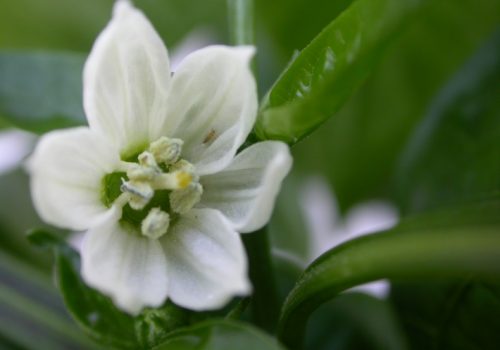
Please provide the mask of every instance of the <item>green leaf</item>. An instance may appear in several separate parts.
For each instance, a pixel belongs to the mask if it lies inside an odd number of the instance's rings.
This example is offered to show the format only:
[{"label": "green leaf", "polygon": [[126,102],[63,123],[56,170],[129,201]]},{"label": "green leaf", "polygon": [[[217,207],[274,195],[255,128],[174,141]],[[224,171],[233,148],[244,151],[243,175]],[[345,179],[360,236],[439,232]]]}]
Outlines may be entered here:
[{"label": "green leaf", "polygon": [[400,193],[400,201],[405,209],[410,212],[426,210],[452,203],[469,201],[498,195],[500,191],[500,142],[498,142],[500,134],[500,74],[500,30],[487,42],[449,82],[436,97],[414,135],[402,158],[398,178]]},{"label": "green leaf", "polygon": [[58,297],[57,292],[50,282],[50,276],[42,274],[40,271],[20,260],[0,252],[0,279],[2,283],[0,287],[0,339],[3,337],[14,344],[26,349],[96,349],[91,341],[85,337],[71,321]]},{"label": "green leaf", "polygon": [[61,53],[35,53],[7,52],[0,52],[0,111],[0,116],[16,126],[33,132],[42,133],[53,129],[85,124],[85,119],[82,104],[82,75],[84,56],[79,54]]},{"label": "green leaf", "polygon": [[335,299],[317,310],[312,316],[307,328],[306,349],[317,350],[326,350],[330,349],[347,350],[361,349],[368,350],[408,350],[408,345],[396,314],[390,302],[357,292],[348,292],[340,295]]},{"label": "green leaf", "polygon": [[[398,177],[401,204],[407,212],[424,211],[454,203],[476,201],[481,198],[497,198],[500,187],[500,168],[498,161],[500,150],[498,139],[500,132],[500,106],[498,81],[500,77],[500,31],[496,31],[487,43],[457,72],[436,97],[414,135],[401,161]],[[414,349],[496,349],[500,340],[497,330],[500,324],[500,286],[498,282],[481,279],[474,275],[465,275],[463,279],[430,284],[398,283],[392,287],[393,297]],[[497,215],[495,210],[488,215]]]},{"label": "green leaf", "polygon": [[[488,0],[439,0],[426,2],[418,16],[396,39],[365,83],[341,109],[336,115],[314,132],[314,136],[305,139],[294,147],[294,168],[305,174],[323,174],[334,190],[341,210],[345,211],[360,201],[375,198],[390,198],[395,187],[394,172],[398,159],[414,128],[422,118],[429,104],[437,92],[484,41],[499,24],[500,2]],[[282,28],[282,32],[294,31],[290,28]],[[452,38],[461,38],[459,44]],[[304,7],[310,3],[301,1]]]},{"label": "green leaf", "polygon": [[443,281],[421,284],[407,282],[394,284],[391,294],[391,298],[398,310],[400,320],[407,333],[412,345],[412,349],[494,350],[498,348],[500,337],[498,330],[500,326],[500,284],[498,280],[478,280],[470,276],[460,281]]},{"label": "green leaf", "polygon": [[[301,277],[289,295],[282,309],[279,333],[281,340],[288,346],[299,346],[305,323],[311,312],[322,303],[334,297],[340,292],[348,288],[364,283],[383,278],[400,279],[426,279],[434,277],[459,277],[465,274],[476,274],[483,277],[497,277],[500,272],[500,220],[497,214],[499,202],[491,202],[489,210],[483,211],[475,207],[455,209],[442,216],[455,220],[451,223],[440,222],[431,216],[428,223],[425,216],[406,222],[387,232],[362,237],[330,250],[311,264]],[[462,223],[460,215],[467,217]],[[472,213],[464,216],[463,211]]]},{"label": "green leaf", "polygon": [[294,144],[311,132],[335,113],[365,79],[369,73],[378,62],[387,45],[402,25],[420,4],[420,0],[360,0],[355,2],[326,28],[295,58],[273,86],[264,101],[260,115],[255,126],[255,133],[259,139],[278,139]]},{"label": "green leaf", "polygon": [[237,350],[277,350],[282,348],[277,341],[261,331],[249,325],[239,322],[224,320],[210,320],[179,331],[173,334],[169,340],[154,349],[155,350]]},{"label": "green leaf", "polygon": [[72,316],[87,334],[99,343],[115,348],[126,349],[150,348],[165,340],[170,332],[187,323],[187,315],[185,311],[168,302],[161,308],[155,309],[145,309],[138,316],[133,317],[115,307],[110,299],[85,284],[80,275],[80,256],[62,240],[46,231],[36,230],[31,233],[29,237],[30,241],[41,246],[53,248],[55,253],[56,281],[61,292],[66,306]]}]

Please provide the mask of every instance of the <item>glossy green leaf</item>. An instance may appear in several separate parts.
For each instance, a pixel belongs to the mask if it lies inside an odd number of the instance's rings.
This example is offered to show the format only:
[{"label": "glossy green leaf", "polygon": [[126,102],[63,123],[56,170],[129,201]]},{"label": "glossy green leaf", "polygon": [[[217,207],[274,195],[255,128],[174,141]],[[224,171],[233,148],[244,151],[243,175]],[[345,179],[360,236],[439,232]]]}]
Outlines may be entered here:
[{"label": "glossy green leaf", "polygon": [[421,211],[455,202],[469,201],[498,195],[500,191],[500,143],[498,142],[500,134],[500,63],[500,32],[499,30],[450,81],[442,90],[431,105],[427,114],[419,126],[402,158],[398,177],[400,189],[400,199],[407,211]]},{"label": "glossy green leaf", "polygon": [[79,54],[61,53],[46,53],[0,52],[0,117],[4,118],[14,125],[33,132],[42,133],[52,129],[85,124],[85,119],[82,104],[82,73],[84,56]]},{"label": "glossy green leaf", "polygon": [[63,296],[64,301],[67,308],[75,320],[89,336],[101,344],[115,348],[126,349],[150,348],[165,340],[170,332],[179,327],[184,326],[187,322],[187,315],[185,311],[168,302],[161,308],[155,309],[145,309],[138,316],[133,317],[115,307],[111,300],[97,291],[87,286],[83,281],[80,275],[80,256],[63,241],[55,236],[43,230],[36,230],[30,234],[30,241],[41,246],[54,248],[55,253],[56,279],[57,284]]},{"label": "glossy green leaf", "polygon": [[[294,168],[305,174],[323,174],[335,192],[340,207],[343,212],[360,201],[375,198],[389,198],[393,193],[396,182],[393,177],[397,162],[406,143],[414,128],[423,117],[435,94],[486,39],[499,22],[500,2],[488,0],[438,0],[426,2],[417,16],[391,44],[383,58],[363,85],[341,109],[336,115],[314,132],[314,136],[305,139],[294,147]],[[301,2],[305,8],[309,2]],[[458,45],[456,38],[460,38]]]},{"label": "glossy green leaf", "polygon": [[255,133],[259,139],[278,139],[291,143],[295,143],[311,132],[335,113],[365,79],[372,68],[376,65],[390,40],[419,5],[420,0],[360,0],[355,2],[344,12],[321,32],[290,64],[271,89],[264,101],[260,115],[255,126]]},{"label": "glossy green leaf", "polygon": [[[287,299],[282,310],[279,334],[284,343],[289,346],[299,346],[305,323],[311,312],[322,303],[332,298],[345,289],[367,282],[383,278],[400,279],[426,279],[434,277],[459,277],[465,274],[475,274],[479,276],[496,277],[500,275],[500,220],[496,212],[499,208],[499,202],[491,202],[485,211],[474,206],[452,210],[442,216],[454,221],[446,223],[431,216],[428,223],[425,216],[406,222],[387,232],[366,236],[346,243],[327,252],[310,265],[301,277]],[[465,217],[463,222],[460,215]]]},{"label": "glossy green leaf", "polygon": [[275,339],[250,325],[239,322],[224,320],[212,320],[180,330],[171,335],[170,339],[153,350],[232,350],[236,349],[241,350],[274,350],[283,349]]}]

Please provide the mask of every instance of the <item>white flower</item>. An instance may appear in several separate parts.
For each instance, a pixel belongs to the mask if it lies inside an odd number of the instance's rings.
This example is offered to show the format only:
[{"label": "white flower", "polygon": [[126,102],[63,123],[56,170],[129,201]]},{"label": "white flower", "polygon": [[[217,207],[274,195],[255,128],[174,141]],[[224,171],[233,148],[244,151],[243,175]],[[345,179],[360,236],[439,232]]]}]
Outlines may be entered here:
[{"label": "white flower", "polygon": [[250,232],[260,228],[269,220],[276,195],[292,161],[287,146],[280,142],[267,141],[255,144],[236,154],[254,124],[257,107],[256,87],[248,65],[255,50],[251,47],[212,46],[191,53],[171,76],[166,48],[144,15],[125,0],[115,3],[113,18],[96,41],[84,68],[84,104],[89,126],[51,132],[41,139],[30,161],[32,195],[37,211],[46,222],[63,228],[86,231],[81,251],[83,279],[90,285],[110,296],[121,309],[136,314],[145,306],[158,307],[168,298],[178,305],[195,310],[221,308],[232,296],[249,294],[251,288],[247,276],[246,256],[238,232]]}]

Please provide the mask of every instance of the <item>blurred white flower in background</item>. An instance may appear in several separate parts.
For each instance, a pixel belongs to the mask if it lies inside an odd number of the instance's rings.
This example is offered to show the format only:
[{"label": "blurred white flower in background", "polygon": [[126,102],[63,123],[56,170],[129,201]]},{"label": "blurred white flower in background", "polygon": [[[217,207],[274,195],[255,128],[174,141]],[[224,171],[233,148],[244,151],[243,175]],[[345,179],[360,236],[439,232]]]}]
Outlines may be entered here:
[{"label": "blurred white flower in background", "polygon": [[22,161],[29,153],[32,149],[35,142],[36,137],[32,134],[18,130],[4,130],[0,132],[0,174],[8,172],[19,166]]},{"label": "blurred white flower in background", "polygon": [[[314,176],[306,180],[300,192],[300,202],[311,238],[310,262],[326,251],[344,242],[366,234],[391,228],[398,222],[398,214],[396,208],[388,202],[374,200],[361,203],[350,209],[342,219],[335,197],[326,180],[319,176]],[[381,280],[350,289],[360,291],[384,299],[388,294],[390,288],[389,281]]]}]

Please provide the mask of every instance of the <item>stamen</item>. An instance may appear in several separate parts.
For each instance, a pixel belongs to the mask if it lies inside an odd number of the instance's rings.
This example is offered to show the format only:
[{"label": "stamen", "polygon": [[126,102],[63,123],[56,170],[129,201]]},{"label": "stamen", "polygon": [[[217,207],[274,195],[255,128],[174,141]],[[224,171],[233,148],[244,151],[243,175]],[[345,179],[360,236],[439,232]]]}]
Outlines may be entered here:
[{"label": "stamen", "polygon": [[145,182],[137,181],[126,181],[122,178],[122,184],[120,188],[122,192],[130,193],[129,203],[132,208],[136,210],[140,210],[144,208],[149,202],[154,195],[154,191],[149,183]]},{"label": "stamen", "polygon": [[182,171],[191,174],[193,183],[194,182],[198,182],[199,178],[200,177],[195,174],[195,169],[194,165],[183,159],[180,159],[180,160],[173,164],[169,167],[170,172]]},{"label": "stamen", "polygon": [[158,208],[152,208],[149,212],[145,219],[141,222],[141,231],[143,235],[151,239],[157,239],[164,235],[167,231],[170,223],[170,218],[169,214],[163,211]]},{"label": "stamen", "polygon": [[150,145],[149,150],[152,154],[158,163],[163,163],[167,165],[173,164],[178,161],[181,154],[182,149],[183,141],[179,139],[165,137],[161,137]]},{"label": "stamen", "polygon": [[154,189],[173,190],[181,189],[187,187],[192,181],[192,175],[188,173],[181,171],[177,171],[179,172],[166,173],[159,175],[151,181],[151,183]]},{"label": "stamen", "polygon": [[186,188],[173,191],[170,195],[170,205],[172,210],[177,213],[182,214],[187,212],[196,204],[200,201],[203,191],[203,187],[198,183],[193,182]]}]

